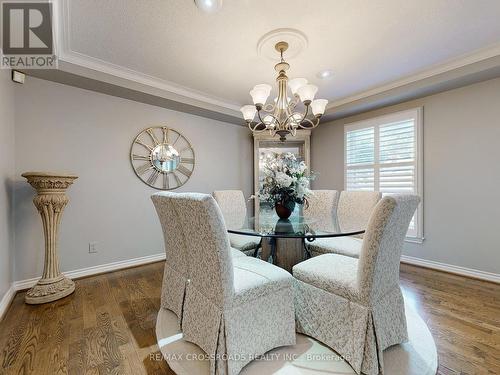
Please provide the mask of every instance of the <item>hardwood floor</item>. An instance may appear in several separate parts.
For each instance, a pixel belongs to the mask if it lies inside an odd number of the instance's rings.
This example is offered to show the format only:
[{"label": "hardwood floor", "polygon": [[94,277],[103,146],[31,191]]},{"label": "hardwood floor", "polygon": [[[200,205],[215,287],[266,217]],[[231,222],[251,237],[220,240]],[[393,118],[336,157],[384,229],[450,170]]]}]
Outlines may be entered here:
[{"label": "hardwood floor", "polygon": [[415,308],[427,324],[435,340],[438,352],[439,366],[439,374],[447,375],[464,374],[500,374],[500,285],[407,265],[401,265],[401,284],[405,297]]},{"label": "hardwood floor", "polygon": [[[173,374],[159,354],[154,331],[157,311],[159,307],[163,263],[153,264],[77,280],[77,289],[73,295],[53,303],[37,306],[25,305],[23,293],[18,293],[0,326],[0,374],[34,374],[38,375],[69,374]],[[428,324],[437,344],[440,364],[439,373],[444,375],[467,374],[500,374],[500,285],[493,284],[406,265],[402,265],[401,278],[405,296]]]}]

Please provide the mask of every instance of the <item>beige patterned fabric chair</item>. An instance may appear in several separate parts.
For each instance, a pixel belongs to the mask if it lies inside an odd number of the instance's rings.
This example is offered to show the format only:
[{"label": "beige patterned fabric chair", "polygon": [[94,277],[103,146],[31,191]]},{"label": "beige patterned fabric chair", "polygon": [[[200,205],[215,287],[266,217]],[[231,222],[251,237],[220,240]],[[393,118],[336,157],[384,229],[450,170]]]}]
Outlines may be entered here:
[{"label": "beige patterned fabric chair", "polygon": [[340,229],[343,231],[359,230],[361,228],[365,228],[371,216],[373,209],[383,196],[380,192],[356,191],[342,191],[340,194],[337,212],[337,216]]},{"label": "beige patterned fabric chair", "polygon": [[[170,310],[175,313],[178,318],[179,327],[181,322],[186,283],[189,277],[187,260],[185,254],[186,245],[178,217],[169,199],[161,194],[156,194],[151,197],[159,218],[162,228],[164,236],[164,244],[166,255],[166,262],[164,268],[163,285],[168,285],[168,288],[162,288],[161,301],[162,308]],[[243,257],[245,256],[241,251],[231,248],[231,253],[233,257]]]},{"label": "beige patterned fabric chair", "polygon": [[[341,191],[336,212],[338,227],[343,232],[365,229],[371,214],[375,206],[383,195],[379,192],[349,191]],[[361,250],[362,240],[362,234],[357,236],[332,238],[319,238],[309,244],[309,249],[312,256],[331,253],[344,255],[352,257],[358,258]]]},{"label": "beige patterned fabric chair", "polygon": [[[222,190],[220,191],[214,191],[212,195],[219,206],[225,221],[227,228],[243,228],[247,218],[247,210],[246,203],[243,192],[239,190]],[[229,237],[231,246],[243,252],[248,255],[253,255],[255,251],[260,245],[260,237],[248,236],[229,233]]]},{"label": "beige patterned fabric chair", "polygon": [[151,198],[157,212],[164,235],[164,244],[166,255],[166,260],[164,268],[163,285],[168,285],[168,288],[162,288],[161,301],[161,307],[170,310],[176,314],[180,327],[181,323],[185,288],[188,278],[188,266],[185,251],[186,246],[179,220],[170,201],[161,195],[153,195]]},{"label": "beige patterned fabric chair", "polygon": [[373,375],[383,372],[383,360],[382,351],[390,346],[407,341],[407,329],[403,298],[399,285],[399,266],[403,243],[409,224],[420,200],[417,196],[407,195],[394,197],[385,197],[376,206],[368,223],[368,227],[364,237],[359,260],[354,258],[335,254],[324,254],[300,263],[293,268],[293,274],[296,279],[296,308],[297,330],[315,338],[329,346],[347,360],[356,372]]},{"label": "beige patterned fabric chair", "polygon": [[311,195],[308,199],[308,206],[304,209],[303,214],[306,219],[314,219],[314,223],[311,225],[312,229],[324,231],[335,232],[338,224],[336,222],[336,214],[339,195],[337,190],[313,190]]},{"label": "beige patterned fabric chair", "polygon": [[[245,365],[256,357],[276,347],[295,344],[295,330],[293,288],[293,278],[288,272],[260,260],[246,256],[234,258],[230,256],[231,250],[222,214],[214,199],[209,194],[185,193],[179,194],[163,192],[155,195],[165,197],[178,215],[180,227],[188,250],[186,254],[189,280],[186,285],[182,321],[183,336],[185,340],[195,343],[206,352],[210,359],[210,374],[238,374]],[[170,288],[169,284],[164,284],[162,288]]]}]

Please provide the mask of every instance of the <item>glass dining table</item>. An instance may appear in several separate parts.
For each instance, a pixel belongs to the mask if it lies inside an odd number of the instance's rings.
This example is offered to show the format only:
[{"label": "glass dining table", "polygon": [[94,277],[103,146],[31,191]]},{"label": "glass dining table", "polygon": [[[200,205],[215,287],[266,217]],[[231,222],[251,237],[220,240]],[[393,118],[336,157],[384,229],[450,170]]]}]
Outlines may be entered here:
[{"label": "glass dining table", "polygon": [[226,223],[228,233],[232,236],[248,236],[249,241],[256,237],[260,237],[260,243],[253,256],[260,254],[261,259],[268,261],[290,272],[293,266],[311,256],[309,245],[317,239],[359,235],[365,232],[365,228],[341,228],[336,217],[328,218],[311,215],[303,215],[301,211],[297,211],[288,219],[280,219],[272,209],[260,210],[258,215],[246,218],[242,220],[231,220]]}]

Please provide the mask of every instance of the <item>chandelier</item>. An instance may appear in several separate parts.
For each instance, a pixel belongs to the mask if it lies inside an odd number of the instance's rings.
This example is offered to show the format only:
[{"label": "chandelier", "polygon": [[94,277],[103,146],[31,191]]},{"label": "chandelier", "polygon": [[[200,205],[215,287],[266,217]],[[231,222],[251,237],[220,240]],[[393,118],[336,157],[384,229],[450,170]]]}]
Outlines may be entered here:
[{"label": "chandelier", "polygon": [[[278,87],[278,96],[274,99],[274,103],[265,104],[270,94],[272,87],[267,84],[257,84],[250,92],[254,105],[245,105],[240,109],[248,126],[253,133],[257,133],[269,131],[272,136],[279,135],[281,141],[285,141],[288,134],[295,136],[298,128],[311,129],[317,127],[321,117],[324,113],[328,101],[324,99],[313,99],[318,90],[317,86],[310,84],[303,78],[296,78],[289,81],[286,72],[291,66],[283,59],[283,54],[288,48],[288,42],[279,42],[275,45],[275,49],[280,53],[281,58],[279,63],[275,65],[275,70],[279,73],[276,79]],[[297,108],[301,102],[304,108],[297,112]],[[292,99],[288,95],[288,86],[292,94]],[[257,113],[257,118],[254,122],[254,120]]]}]

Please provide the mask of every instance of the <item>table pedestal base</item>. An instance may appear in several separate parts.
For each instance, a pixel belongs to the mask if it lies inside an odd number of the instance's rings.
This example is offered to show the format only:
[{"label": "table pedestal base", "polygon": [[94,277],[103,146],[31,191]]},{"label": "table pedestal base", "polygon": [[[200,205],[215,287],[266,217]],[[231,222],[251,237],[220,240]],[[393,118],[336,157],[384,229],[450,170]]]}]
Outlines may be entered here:
[{"label": "table pedestal base", "polygon": [[291,273],[293,266],[303,261],[307,258],[304,246],[304,239],[300,238],[263,238],[262,243],[262,248],[261,259],[268,260],[271,255],[274,264],[286,270]]}]

